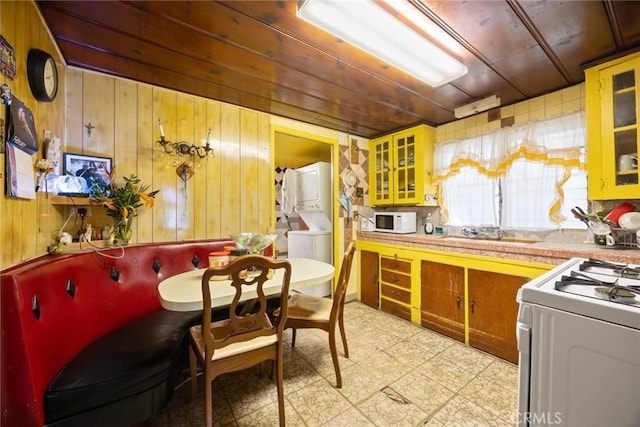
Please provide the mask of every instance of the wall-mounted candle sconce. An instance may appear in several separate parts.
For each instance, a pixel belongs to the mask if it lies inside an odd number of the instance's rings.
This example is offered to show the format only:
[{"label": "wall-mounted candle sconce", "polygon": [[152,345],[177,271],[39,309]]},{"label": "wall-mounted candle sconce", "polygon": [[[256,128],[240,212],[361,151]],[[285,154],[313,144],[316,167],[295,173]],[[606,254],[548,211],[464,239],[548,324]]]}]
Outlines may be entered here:
[{"label": "wall-mounted candle sconce", "polygon": [[[197,146],[186,141],[170,142],[165,137],[162,121],[158,119],[160,135],[160,140],[156,141],[159,145],[159,149],[166,154],[175,154],[176,158],[171,161],[171,165],[178,166],[176,172],[185,182],[194,175],[193,162],[196,160],[208,158],[213,156],[213,149],[211,146],[211,129],[208,130],[206,142],[201,146]],[[179,161],[177,157],[190,157],[192,161],[185,160]]]},{"label": "wall-mounted candle sconce", "polygon": [[207,139],[204,145],[198,146],[191,144],[185,141],[173,142],[166,140],[165,137],[162,123],[160,119],[158,119],[161,140],[156,142],[160,145],[165,153],[170,154],[175,152],[179,156],[197,156],[202,159],[213,155],[213,149],[210,145],[211,129],[208,130]]}]

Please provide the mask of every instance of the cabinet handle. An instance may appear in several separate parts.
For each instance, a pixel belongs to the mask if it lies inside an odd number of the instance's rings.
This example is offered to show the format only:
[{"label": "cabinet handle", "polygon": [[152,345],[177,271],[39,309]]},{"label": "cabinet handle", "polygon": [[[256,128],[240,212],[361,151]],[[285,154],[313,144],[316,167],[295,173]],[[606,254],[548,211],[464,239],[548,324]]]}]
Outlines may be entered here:
[{"label": "cabinet handle", "polygon": [[461,305],[461,297],[458,295],[456,298],[456,304],[458,309],[460,309]]},{"label": "cabinet handle", "polygon": [[470,303],[471,312],[474,313],[475,303],[474,299],[473,301],[472,299]]}]

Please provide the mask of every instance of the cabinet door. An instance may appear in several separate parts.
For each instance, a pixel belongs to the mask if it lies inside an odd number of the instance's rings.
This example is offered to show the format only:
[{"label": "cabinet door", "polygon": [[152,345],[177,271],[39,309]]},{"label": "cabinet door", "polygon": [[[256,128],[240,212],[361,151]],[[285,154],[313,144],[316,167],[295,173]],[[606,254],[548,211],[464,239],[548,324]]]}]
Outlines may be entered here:
[{"label": "cabinet door", "polygon": [[635,54],[624,60],[616,60],[609,64],[604,64],[601,68],[587,70],[587,112],[589,179],[589,198],[599,200],[636,198],[640,191],[640,179],[637,158],[637,154],[640,150],[640,138],[638,127],[640,119],[640,101],[638,94],[640,71],[640,56]]},{"label": "cabinet door", "polygon": [[393,196],[395,203],[420,203],[417,199],[417,191],[418,177],[423,178],[418,174],[416,158],[418,142],[416,132],[412,131],[407,131],[395,135],[393,139],[394,154],[393,175],[395,183]]},{"label": "cabinet door", "polygon": [[362,250],[360,251],[360,280],[361,288],[360,292],[361,302],[375,308],[379,308],[379,256],[377,252]]},{"label": "cabinet door", "polygon": [[430,261],[421,260],[421,325],[458,340],[464,342],[464,268]]},{"label": "cabinet door", "polygon": [[516,296],[518,289],[530,280],[529,278],[478,270],[468,269],[469,326],[469,345],[470,345],[517,364],[518,354],[516,336],[516,326],[518,307]]},{"label": "cabinet door", "polygon": [[620,199],[627,198],[640,194],[637,156],[639,151],[638,126],[638,82],[640,66],[640,60],[627,64],[621,64],[601,71],[602,91],[602,132],[603,172],[607,188],[608,198]]},{"label": "cabinet door", "polygon": [[374,205],[387,205],[393,203],[392,190],[393,185],[392,180],[393,151],[392,144],[392,138],[389,136],[370,141],[370,148],[370,190],[371,203]]}]

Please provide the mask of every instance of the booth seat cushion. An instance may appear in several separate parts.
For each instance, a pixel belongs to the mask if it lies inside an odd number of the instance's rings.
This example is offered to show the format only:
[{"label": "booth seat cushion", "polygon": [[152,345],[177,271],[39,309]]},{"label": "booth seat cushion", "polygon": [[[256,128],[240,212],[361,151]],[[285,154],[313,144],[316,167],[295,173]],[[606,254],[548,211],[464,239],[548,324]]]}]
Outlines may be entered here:
[{"label": "booth seat cushion", "polygon": [[[91,343],[70,360],[58,373],[51,382],[45,394],[44,405],[46,423],[52,423],[67,417],[107,405],[113,402],[151,390],[169,379],[185,355],[187,331],[192,326],[201,321],[201,312],[177,312],[161,309],[135,320]],[[161,406],[167,402],[156,402]],[[170,390],[173,384],[168,384]]]}]

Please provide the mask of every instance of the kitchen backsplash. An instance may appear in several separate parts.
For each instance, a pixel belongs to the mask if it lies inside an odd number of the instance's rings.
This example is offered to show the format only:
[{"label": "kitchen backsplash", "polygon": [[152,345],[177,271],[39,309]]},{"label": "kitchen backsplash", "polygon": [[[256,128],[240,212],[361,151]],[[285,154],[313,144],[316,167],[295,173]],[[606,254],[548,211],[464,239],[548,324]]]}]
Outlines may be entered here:
[{"label": "kitchen backsplash", "polygon": [[585,87],[584,82],[564,89],[514,104],[496,108],[470,117],[445,124],[436,128],[435,135],[436,144],[441,142],[472,137],[505,127],[542,119],[558,117],[573,112],[585,110]]}]

